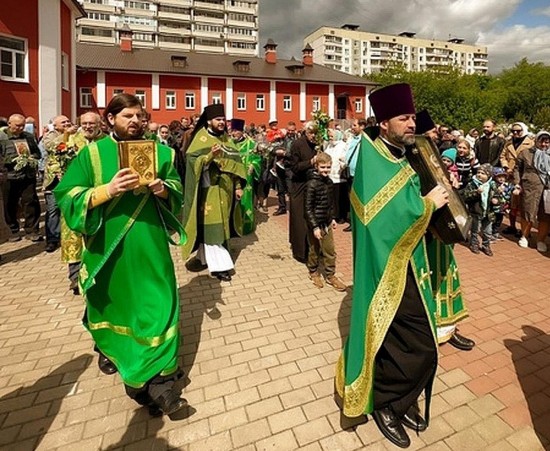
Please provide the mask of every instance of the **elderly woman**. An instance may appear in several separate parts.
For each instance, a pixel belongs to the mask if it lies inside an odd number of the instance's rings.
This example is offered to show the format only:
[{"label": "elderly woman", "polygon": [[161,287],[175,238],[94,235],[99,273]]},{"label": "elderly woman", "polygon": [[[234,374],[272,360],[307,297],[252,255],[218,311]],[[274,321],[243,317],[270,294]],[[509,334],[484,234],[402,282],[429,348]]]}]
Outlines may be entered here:
[{"label": "elderly woman", "polygon": [[[528,136],[528,127],[522,122],[514,122],[510,129],[511,133],[511,137],[507,140],[500,157],[500,163],[510,177],[512,177],[518,156],[525,150],[534,147],[534,140]],[[509,214],[510,226],[502,231],[506,234],[514,234],[519,236],[520,232],[516,228],[516,219],[519,212],[519,195],[513,195],[511,202],[511,210]]]},{"label": "elderly woman", "polygon": [[535,138],[535,146],[525,150],[518,156],[514,172],[514,180],[516,184],[516,188],[520,193],[521,227],[521,237],[518,243],[521,248],[528,248],[528,241],[533,223],[538,220],[538,227],[537,250],[541,252],[547,252],[546,237],[550,229],[550,133],[546,131],[540,131]]}]

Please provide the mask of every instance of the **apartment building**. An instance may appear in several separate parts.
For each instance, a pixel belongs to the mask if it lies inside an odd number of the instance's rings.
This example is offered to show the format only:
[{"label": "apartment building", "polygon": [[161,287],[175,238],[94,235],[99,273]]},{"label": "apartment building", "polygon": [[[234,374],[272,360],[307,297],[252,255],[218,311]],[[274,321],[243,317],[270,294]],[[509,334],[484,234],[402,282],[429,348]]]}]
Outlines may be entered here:
[{"label": "apartment building", "polygon": [[193,51],[250,56],[258,56],[258,0],[78,0],[86,11],[87,17],[79,20],[77,24],[77,38],[79,42],[102,44],[119,44],[122,30],[130,28],[133,33],[133,46],[139,48],[156,48],[186,51]]},{"label": "apartment building", "polygon": [[330,27],[322,27],[305,37],[304,44],[309,44],[314,50],[315,57],[314,62],[352,75],[359,75],[375,73],[382,71],[391,64],[403,64],[408,71],[422,71],[430,68],[451,67],[456,67],[466,74],[486,74],[488,70],[488,57],[487,48],[482,46],[466,44],[463,39],[451,38],[447,41],[419,38],[413,32],[404,32],[397,35],[361,31],[357,25],[346,24],[340,28]]}]

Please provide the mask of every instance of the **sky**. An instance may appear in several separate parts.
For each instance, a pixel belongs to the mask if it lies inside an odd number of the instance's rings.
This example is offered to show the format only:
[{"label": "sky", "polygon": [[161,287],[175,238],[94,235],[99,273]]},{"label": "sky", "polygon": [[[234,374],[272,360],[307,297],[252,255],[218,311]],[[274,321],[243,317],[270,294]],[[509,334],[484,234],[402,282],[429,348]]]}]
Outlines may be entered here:
[{"label": "sky", "polygon": [[278,56],[283,59],[300,58],[305,36],[322,26],[340,27],[344,24],[358,24],[360,30],[392,34],[397,34],[404,31],[415,32],[418,38],[446,40],[450,37],[464,39],[465,43],[482,45],[488,48],[490,73],[497,74],[526,57],[531,62],[541,62],[550,65],[550,0],[259,0],[260,48],[271,37],[278,45]]}]

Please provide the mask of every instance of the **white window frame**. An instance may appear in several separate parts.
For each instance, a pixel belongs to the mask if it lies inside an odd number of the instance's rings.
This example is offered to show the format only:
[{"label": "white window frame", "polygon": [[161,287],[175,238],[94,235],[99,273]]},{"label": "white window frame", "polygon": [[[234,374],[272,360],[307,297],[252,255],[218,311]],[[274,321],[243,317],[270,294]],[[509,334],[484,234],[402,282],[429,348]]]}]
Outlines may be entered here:
[{"label": "white window frame", "polygon": [[165,98],[165,108],[168,110],[175,110],[177,106],[177,100],[176,91],[170,90],[171,91],[166,91]]},{"label": "white window frame", "polygon": [[320,97],[316,96],[314,98],[313,96],[312,107],[312,111],[320,111],[321,107],[321,101]]},{"label": "white window frame", "polygon": [[88,87],[81,87],[79,90],[79,104],[81,108],[92,108],[93,106],[93,92],[92,88]]},{"label": "white window frame", "polygon": [[363,111],[363,99],[361,98],[356,98],[355,101],[355,112],[358,113],[362,113]]},{"label": "white window frame", "polygon": [[195,108],[195,93],[193,92],[186,92],[185,95],[185,109],[188,110],[194,110]]},{"label": "white window frame", "polygon": [[236,102],[237,110],[240,111],[246,111],[246,94],[244,93],[240,93],[237,95]]},{"label": "white window frame", "polygon": [[218,92],[212,94],[212,104],[221,104],[222,102],[222,94]]},{"label": "white window frame", "polygon": [[146,105],[146,91],[144,90],[136,90],[135,93],[135,97],[137,97],[140,101],[142,105],[143,108],[147,108]]},{"label": "white window frame", "polygon": [[284,96],[283,99],[283,111],[287,112],[291,112],[292,110],[292,97],[290,96]]},{"label": "white window frame", "polygon": [[61,52],[61,61],[62,89],[66,91],[69,91],[70,87],[69,64],[69,56],[66,52]]},{"label": "white window frame", "polygon": [[[0,69],[0,78],[1,80],[25,83],[29,83],[28,51],[28,43],[27,39],[9,35],[0,34],[0,37],[3,38],[15,41],[20,41],[24,47],[24,51],[6,47],[0,47],[0,66],[4,66],[1,62],[6,54],[11,55],[11,60],[12,72],[11,76],[3,75]],[[17,77],[17,69],[20,65],[23,72],[23,77]]]},{"label": "white window frame", "polygon": [[263,94],[257,94],[256,97],[256,110],[259,111],[265,111],[265,95]]}]

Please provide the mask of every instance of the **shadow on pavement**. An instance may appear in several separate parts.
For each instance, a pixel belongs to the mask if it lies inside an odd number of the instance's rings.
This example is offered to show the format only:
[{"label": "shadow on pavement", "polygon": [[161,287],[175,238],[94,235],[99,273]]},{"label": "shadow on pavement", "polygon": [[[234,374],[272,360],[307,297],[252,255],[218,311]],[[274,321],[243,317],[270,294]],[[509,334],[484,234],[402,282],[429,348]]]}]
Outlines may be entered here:
[{"label": "shadow on pavement", "polygon": [[534,430],[545,449],[550,449],[550,416],[549,405],[550,373],[550,335],[535,326],[524,325],[522,328],[525,335],[518,340],[512,339],[505,339],[504,344],[511,354],[515,369],[529,409]]},{"label": "shadow on pavement", "polygon": [[352,292],[352,288],[347,290],[347,292],[340,305],[340,308],[338,314],[338,321],[339,331],[341,339],[342,349],[346,341],[349,333],[350,318],[351,312]]},{"label": "shadow on pavement", "polygon": [[72,392],[78,379],[92,361],[92,355],[84,354],[60,366],[49,374],[37,380],[33,385],[19,388],[3,396],[0,400],[0,445],[7,445],[5,449],[37,449],[53,423],[59,411],[64,398]]},{"label": "shadow on pavement", "polygon": [[201,339],[203,324],[205,320],[205,316],[211,320],[219,320],[222,314],[216,305],[221,304],[225,305],[222,299],[222,288],[219,280],[208,275],[199,275],[192,279],[189,283],[179,289],[180,300],[181,304],[181,339],[183,344],[180,351],[183,355],[183,367],[186,377],[182,378],[184,386],[188,385],[189,381],[187,377],[195,361]]},{"label": "shadow on pavement", "polygon": [[5,253],[2,253],[2,257],[0,261],[0,266],[9,263],[20,261],[34,257],[44,252],[45,246],[45,242],[32,243],[31,241],[28,241],[29,245],[24,247],[19,248]]}]

